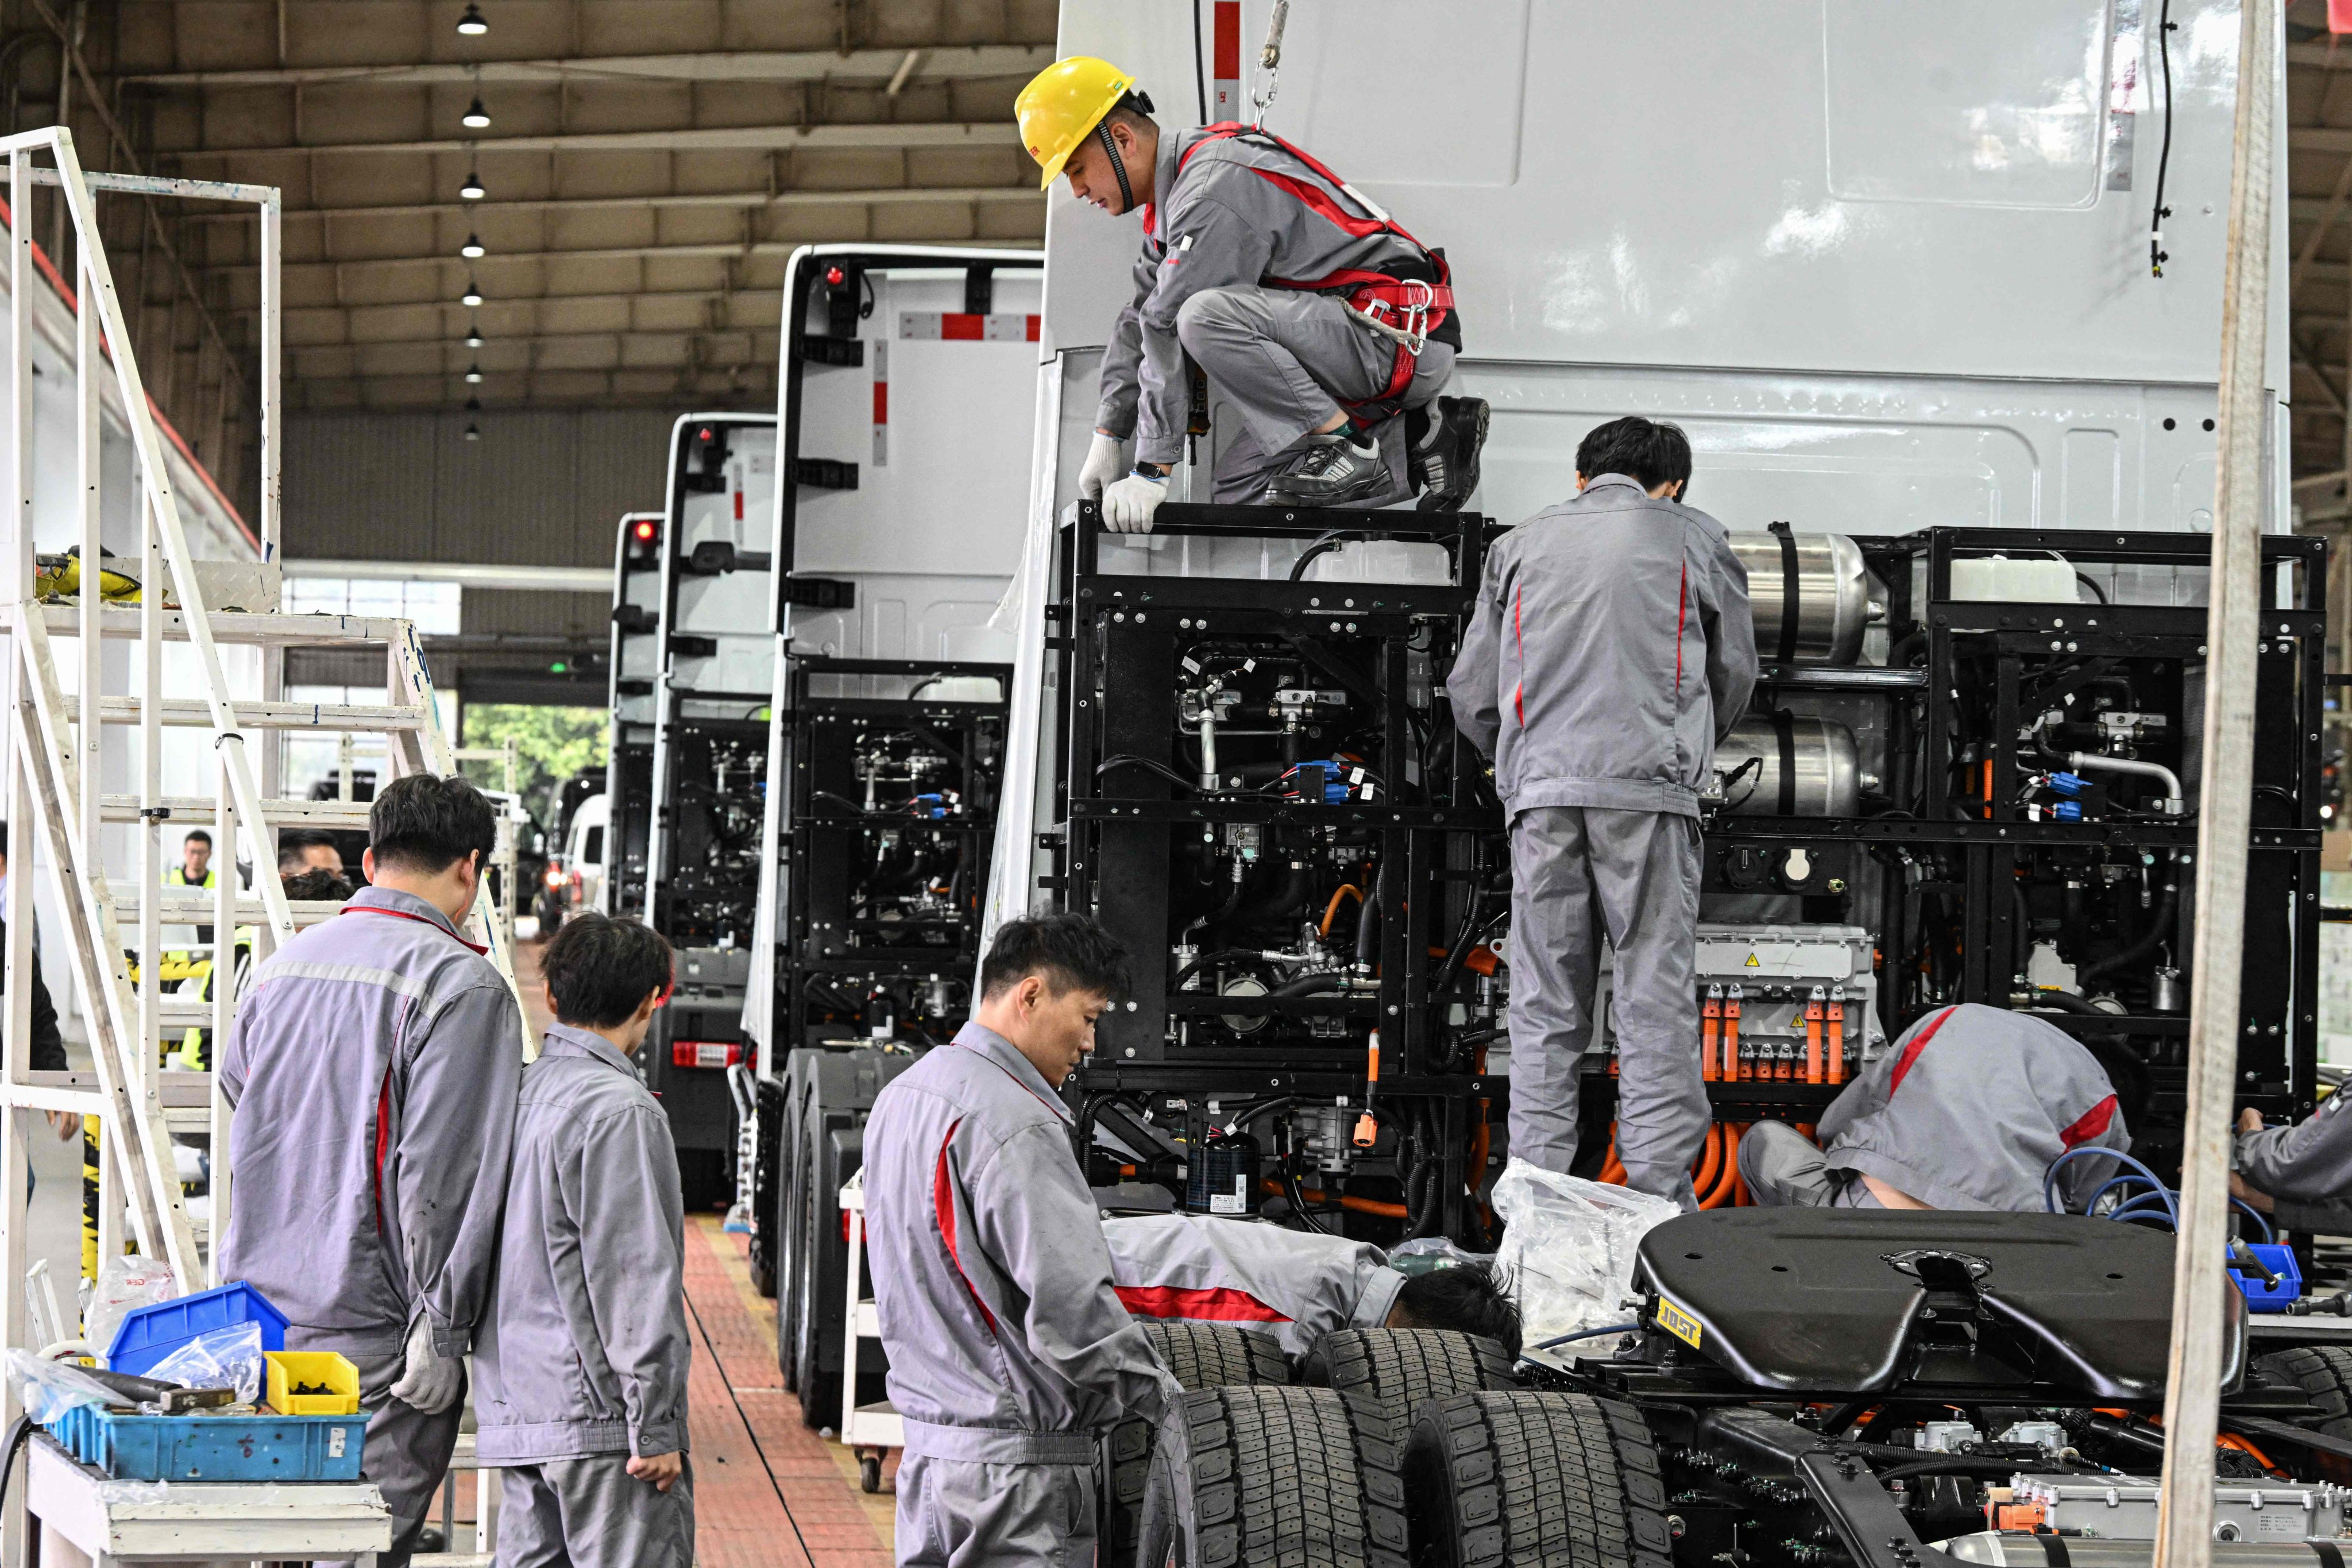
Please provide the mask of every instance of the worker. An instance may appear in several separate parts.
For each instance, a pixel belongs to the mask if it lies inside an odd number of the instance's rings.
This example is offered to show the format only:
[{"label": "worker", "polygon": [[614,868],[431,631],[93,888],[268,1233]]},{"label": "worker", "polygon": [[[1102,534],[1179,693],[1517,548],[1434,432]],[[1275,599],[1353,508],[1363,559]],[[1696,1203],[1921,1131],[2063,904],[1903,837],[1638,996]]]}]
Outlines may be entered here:
[{"label": "worker", "polygon": [[1094,1200],[1070,1142],[1074,1118],[1056,1092],[1093,1046],[1095,1020],[1126,987],[1127,952],[1083,914],[1046,913],[1003,923],[982,964],[980,1005],[949,1046],[931,1050],[877,1095],[864,1137],[866,1240],[892,1403],[904,1418],[905,1446],[897,1480],[897,1561],[901,1564],[1059,1564],[1088,1561],[1095,1543],[1097,1443],[1121,1419],[1157,1421],[1172,1384],[1117,1294]]},{"label": "worker", "polygon": [[1500,537],[1491,551],[1448,689],[1457,726],[1488,759],[1508,824],[1512,879],[1509,1152],[1564,1175],[1578,1152],[1578,1067],[1593,1043],[1595,991],[1603,939],[1612,952],[1612,1008],[1618,1048],[1617,1151],[1632,1187],[1696,1207],[1689,1169],[1708,1128],[1693,979],[1701,863],[1698,791],[1710,775],[1715,745],[1743,712],[1759,673],[1745,574],[1721,523],[1683,501],[1693,467],[1687,437],[1676,426],[1628,416],[1594,428],[1577,449],[1577,494]]},{"label": "worker", "polygon": [[2265,1127],[2262,1114],[2250,1107],[2240,1111],[2232,1150],[2231,1193],[2267,1215],[2282,1228],[2305,1234],[2352,1235],[2352,1119],[2344,1114],[2348,1097],[2340,1089],[2329,1095],[2308,1118],[2290,1125]]},{"label": "worker", "polygon": [[288,1318],[287,1348],[339,1352],[357,1364],[368,1426],[361,1474],[381,1489],[393,1517],[393,1542],[383,1568],[405,1565],[457,1440],[465,1385],[463,1365],[489,1292],[522,1058],[522,1021],[504,974],[458,931],[474,905],[496,834],[495,808],[464,778],[414,774],[394,781],[374,801],[362,867],[370,881],[334,918],[299,932],[259,966],[221,1058],[220,1085],[233,1112],[229,1134],[233,1181],[219,1277],[249,1281]]},{"label": "worker", "polygon": [[1268,132],[1234,124],[1162,133],[1133,77],[1102,59],[1073,56],[1043,69],[1015,99],[1021,140],[1043,170],[1042,187],[1066,174],[1074,195],[1114,216],[1141,211],[1142,245],[1132,302],[1120,311],[1102,362],[1095,433],[1079,478],[1083,496],[1100,501],[1107,527],[1148,533],[1192,425],[1191,359],[1238,415],[1240,426],[1215,458],[1213,499],[1221,503],[1376,507],[1423,489],[1424,508],[1457,508],[1474,489],[1488,410],[1478,399],[1439,399],[1463,341],[1447,263],[1317,160]]},{"label": "worker", "polygon": [[[2049,1167],[2065,1152],[2081,1146],[2128,1152],[2131,1142],[2111,1079],[2090,1050],[2048,1019],[2025,1012],[1967,1003],[1926,1015],[1844,1088],[1818,1121],[1819,1147],[1780,1121],[1758,1122],[1740,1137],[1738,1158],[1741,1178],[1761,1205],[2042,1212]],[[2116,1162],[2084,1157],[2058,1168],[2056,1193],[2068,1205],[2079,1207],[2115,1170]]]},{"label": "worker", "polygon": [[287,829],[280,832],[278,839],[278,866],[280,876],[298,875],[308,869],[324,869],[340,878],[345,875],[345,866],[332,836],[321,829]]},{"label": "worker", "polygon": [[546,1002],[555,1019],[522,1079],[494,1293],[476,1352],[478,1450],[482,1464],[504,1468],[497,1562],[505,1568],[689,1568],[694,1544],[692,1479],[686,1460],[690,1344],[685,1316],[683,1215],[677,1156],[667,1116],[632,1061],[673,984],[673,959],[667,942],[642,923],[584,913],[565,923],[541,957]]},{"label": "worker", "polygon": [[1390,1267],[1388,1257],[1377,1247],[1319,1232],[1302,1232],[1259,1222],[1189,1214],[1112,1217],[1102,1223],[1118,1296],[1134,1317],[1226,1324],[1275,1336],[1287,1355],[1307,1355],[1331,1332],[1351,1328],[1443,1329],[1496,1339],[1515,1360],[1521,1342],[1517,1307],[1488,1265],[1465,1263],[1409,1276]]},{"label": "worker", "polygon": [[[69,1067],[53,1000],[40,969],[37,946],[28,951],[28,968],[31,991],[30,1015],[31,1024],[27,1066],[35,1070],[64,1071]],[[51,1109],[45,1115],[60,1142],[69,1141],[81,1133],[81,1117],[77,1113]],[[6,932],[5,914],[8,871],[6,823],[0,821],[0,946],[5,946]],[[28,1195],[34,1181],[28,1165]],[[5,995],[5,987],[0,985],[0,997]]]},{"label": "worker", "polygon": [[[210,833],[202,827],[189,830],[182,840],[180,863],[164,868],[161,880],[163,887],[210,889],[216,885],[216,873],[210,864],[214,847]],[[200,945],[209,945],[213,941],[213,927],[208,924],[197,924],[194,940]],[[188,955],[183,952],[170,955],[185,960]]]}]

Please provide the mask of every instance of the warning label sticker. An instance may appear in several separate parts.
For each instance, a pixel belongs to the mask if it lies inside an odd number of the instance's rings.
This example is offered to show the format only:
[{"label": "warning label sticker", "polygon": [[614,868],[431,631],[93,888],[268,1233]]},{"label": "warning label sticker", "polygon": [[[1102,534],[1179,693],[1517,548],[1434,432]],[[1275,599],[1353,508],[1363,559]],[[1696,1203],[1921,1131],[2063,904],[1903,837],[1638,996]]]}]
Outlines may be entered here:
[{"label": "warning label sticker", "polygon": [[1661,1297],[1658,1301],[1656,1318],[1658,1325],[1696,1349],[1700,1347],[1701,1325],[1691,1314],[1668,1299]]}]

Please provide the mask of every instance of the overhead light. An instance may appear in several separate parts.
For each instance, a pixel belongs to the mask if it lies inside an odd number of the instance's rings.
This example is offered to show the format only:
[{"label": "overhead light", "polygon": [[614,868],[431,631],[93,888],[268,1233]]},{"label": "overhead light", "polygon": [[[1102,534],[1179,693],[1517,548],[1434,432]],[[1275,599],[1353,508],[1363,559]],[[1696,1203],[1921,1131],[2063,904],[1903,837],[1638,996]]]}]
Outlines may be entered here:
[{"label": "overhead light", "polygon": [[461,124],[469,129],[478,130],[488,128],[491,122],[481,97],[476,96],[461,119]]},{"label": "overhead light", "polygon": [[477,259],[485,256],[486,250],[476,234],[469,234],[467,240],[460,247],[460,256],[467,259]]},{"label": "overhead light", "polygon": [[469,422],[464,432],[464,439],[469,442],[478,442],[481,438],[481,433],[478,424]]},{"label": "overhead light", "polygon": [[485,379],[478,363],[470,364],[465,375],[466,382],[470,384],[478,384]]},{"label": "overhead light", "polygon": [[486,339],[479,331],[478,322],[469,326],[469,332],[464,341],[469,348],[478,349],[484,345]]},{"label": "overhead light", "polygon": [[468,309],[478,307],[483,303],[483,298],[476,283],[470,278],[460,302]]},{"label": "overhead light", "polygon": [[479,5],[469,1],[457,25],[457,30],[461,36],[478,37],[486,35],[488,30],[487,21],[481,13]]},{"label": "overhead light", "polygon": [[470,172],[459,193],[461,199],[470,201],[483,200],[487,193],[477,172]]}]

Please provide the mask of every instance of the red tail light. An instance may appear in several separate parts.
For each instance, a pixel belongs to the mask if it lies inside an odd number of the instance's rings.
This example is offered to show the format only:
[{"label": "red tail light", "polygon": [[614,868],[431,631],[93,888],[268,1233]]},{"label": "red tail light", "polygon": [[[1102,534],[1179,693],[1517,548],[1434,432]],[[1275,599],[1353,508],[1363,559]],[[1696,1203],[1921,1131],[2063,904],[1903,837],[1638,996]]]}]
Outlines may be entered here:
[{"label": "red tail light", "polygon": [[672,1044],[672,1060],[674,1066],[682,1068],[723,1068],[736,1065],[743,1059],[744,1046],[739,1042],[707,1042],[677,1040]]}]

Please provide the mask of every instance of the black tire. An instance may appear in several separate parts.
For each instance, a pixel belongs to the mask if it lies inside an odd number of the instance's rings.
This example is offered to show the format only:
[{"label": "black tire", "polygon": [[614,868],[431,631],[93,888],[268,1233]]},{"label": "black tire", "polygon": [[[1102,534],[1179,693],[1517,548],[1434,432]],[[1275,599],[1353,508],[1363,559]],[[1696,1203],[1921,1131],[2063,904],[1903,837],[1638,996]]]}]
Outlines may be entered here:
[{"label": "black tire", "polygon": [[1479,1392],[1517,1390],[1519,1386],[1509,1354],[1494,1340],[1451,1331],[1419,1329],[1343,1330],[1328,1335],[1307,1362],[1305,1381],[1370,1396],[1390,1421],[1400,1441],[1423,1401]]},{"label": "black tire", "polygon": [[1228,1386],[1187,1393],[1170,1408],[1157,1433],[1143,1510],[1139,1562],[1153,1568],[1405,1568],[1407,1542],[1402,1489],[1384,1419],[1368,1401],[1318,1388]]},{"label": "black tire", "polygon": [[[1292,1382],[1289,1363],[1272,1336],[1225,1326],[1146,1320],[1138,1320],[1157,1358],[1188,1391],[1226,1385],[1286,1385]],[[1104,1563],[1120,1568],[1137,1562],[1142,1507],[1153,1455],[1153,1427],[1143,1420],[1119,1422],[1104,1440],[1102,1515],[1098,1530]]]},{"label": "black tire", "polygon": [[[2255,1372],[2300,1389],[2321,1418],[2315,1430],[2328,1436],[2352,1439],[2352,1347],[2330,1344],[2293,1348],[2259,1357],[2252,1364]],[[2352,1479],[2352,1465],[2337,1456],[2315,1452],[2309,1456],[2324,1478],[2339,1481]]]},{"label": "black tire", "polygon": [[[804,1426],[818,1429],[831,1428],[840,1416],[840,1372],[823,1368],[820,1313],[829,1309],[820,1300],[818,1251],[829,1239],[821,1228],[824,1217],[819,1207],[821,1185],[813,1168],[803,1192],[800,1237],[801,1255],[804,1260],[802,1289],[793,1326],[797,1391],[801,1400]],[[830,1310],[840,1310],[838,1301]]]},{"label": "black tire", "polygon": [[1228,1326],[1145,1319],[1139,1321],[1157,1357],[1187,1391],[1224,1385],[1287,1384],[1293,1381],[1289,1364],[1274,1337]]},{"label": "black tire", "polygon": [[1672,1568],[1672,1540],[1666,1516],[1667,1499],[1654,1439],[1643,1416],[1631,1405],[1579,1394],[1507,1392],[1466,1394],[1424,1403],[1417,1409],[1404,1446],[1402,1473],[1412,1508],[1412,1539],[1416,1568],[1499,1568],[1503,1564],[1542,1564],[1546,1568]]}]

